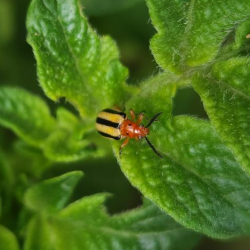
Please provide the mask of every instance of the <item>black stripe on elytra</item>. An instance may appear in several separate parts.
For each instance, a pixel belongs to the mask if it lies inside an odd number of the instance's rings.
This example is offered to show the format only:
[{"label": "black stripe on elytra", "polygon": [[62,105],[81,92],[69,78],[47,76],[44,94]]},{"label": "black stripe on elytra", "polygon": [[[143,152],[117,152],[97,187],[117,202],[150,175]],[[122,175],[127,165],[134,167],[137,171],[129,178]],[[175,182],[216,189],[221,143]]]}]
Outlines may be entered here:
[{"label": "black stripe on elytra", "polygon": [[120,115],[125,119],[126,118],[126,114],[122,112],[116,110],[110,109],[104,109],[103,111],[108,113]]},{"label": "black stripe on elytra", "polygon": [[96,123],[110,127],[117,128],[119,127],[119,123],[115,123],[105,119],[98,117],[97,116]]},{"label": "black stripe on elytra", "polygon": [[113,136],[99,131],[97,132],[99,133],[103,136],[106,137],[116,140],[120,140],[121,136]]}]

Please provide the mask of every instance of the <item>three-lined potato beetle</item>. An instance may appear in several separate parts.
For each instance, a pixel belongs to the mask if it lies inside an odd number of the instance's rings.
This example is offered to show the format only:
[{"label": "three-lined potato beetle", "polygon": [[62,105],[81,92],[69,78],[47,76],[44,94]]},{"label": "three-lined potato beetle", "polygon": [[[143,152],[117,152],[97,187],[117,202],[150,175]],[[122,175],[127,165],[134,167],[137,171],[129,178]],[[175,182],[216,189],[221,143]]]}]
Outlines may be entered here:
[{"label": "three-lined potato beetle", "polygon": [[139,114],[137,120],[134,111],[130,109],[131,120],[127,118],[127,116],[124,112],[112,109],[103,109],[98,115],[96,121],[96,128],[99,133],[103,136],[111,139],[118,140],[126,138],[120,147],[120,151],[119,152],[120,156],[124,147],[128,144],[129,140],[133,138],[137,140],[145,138],[147,142],[152,149],[158,156],[162,158],[162,156],[155,148],[146,136],[149,134],[149,126],[156,120],[158,116],[162,114],[162,112],[158,113],[150,120],[146,126],[142,125],[141,123],[145,115],[142,113]]}]

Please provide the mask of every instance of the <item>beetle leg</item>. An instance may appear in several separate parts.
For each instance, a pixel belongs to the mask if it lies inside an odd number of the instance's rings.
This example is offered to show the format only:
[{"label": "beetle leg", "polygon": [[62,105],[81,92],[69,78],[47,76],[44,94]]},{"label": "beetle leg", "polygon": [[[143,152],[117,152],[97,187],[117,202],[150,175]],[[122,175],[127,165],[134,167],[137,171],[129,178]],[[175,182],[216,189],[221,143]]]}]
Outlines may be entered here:
[{"label": "beetle leg", "polygon": [[137,122],[136,122],[138,125],[141,124],[142,121],[145,116],[143,113],[140,113],[138,117]]},{"label": "beetle leg", "polygon": [[119,155],[121,158],[122,150],[128,143],[130,139],[128,136],[120,147],[119,154]]},{"label": "beetle leg", "polygon": [[133,110],[131,109],[130,108],[130,113],[132,120],[135,120],[135,114]]}]

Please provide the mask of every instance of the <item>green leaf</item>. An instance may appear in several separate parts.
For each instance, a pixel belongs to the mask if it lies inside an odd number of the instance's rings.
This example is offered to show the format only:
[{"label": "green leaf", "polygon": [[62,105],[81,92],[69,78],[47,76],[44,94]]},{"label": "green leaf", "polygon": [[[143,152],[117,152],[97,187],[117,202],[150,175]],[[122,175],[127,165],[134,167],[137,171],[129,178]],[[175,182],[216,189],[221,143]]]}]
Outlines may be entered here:
[{"label": "green leaf", "polygon": [[[162,110],[164,114],[159,117],[159,121],[152,124],[149,138],[157,150],[164,156],[163,160],[157,156],[147,144],[145,140],[138,142],[134,141],[124,148],[122,156],[119,160],[123,171],[133,185],[137,187],[144,195],[156,203],[159,207],[172,216],[184,226],[217,238],[227,238],[250,233],[250,214],[248,208],[250,204],[250,181],[247,175],[243,172],[231,153],[223,144],[209,123],[205,121],[188,117],[179,117],[171,118],[171,104],[170,99],[174,84],[174,79],[165,75],[166,79],[157,77],[154,83],[154,78],[143,84],[141,94],[128,102],[128,107],[134,107],[137,114],[143,109],[152,116]],[[114,143],[114,149],[117,155],[119,143]],[[151,85],[153,89],[149,90]]]},{"label": "green leaf", "polygon": [[161,1],[155,0],[147,0],[151,19],[158,33],[151,39],[151,48],[156,60],[161,67],[165,69],[169,69],[175,71],[185,71],[187,68],[204,64],[214,59],[220,51],[222,46],[228,43],[229,38],[234,32],[237,26],[244,22],[249,17],[250,9],[249,0],[236,1],[232,0],[225,1],[187,0],[173,0],[175,1],[165,0]]},{"label": "green leaf", "polygon": [[212,123],[227,146],[231,149],[241,166],[250,174],[250,119],[249,115],[250,105],[250,92],[249,81],[250,73],[249,69],[250,63],[250,59],[246,57],[238,57],[236,58],[232,58],[228,60],[215,63],[210,74],[204,75],[197,75],[194,79],[194,85],[195,89],[200,95],[204,103],[207,112],[210,118]]},{"label": "green leaf", "polygon": [[[90,249],[101,249],[105,248],[110,250],[123,249],[133,249],[137,250],[164,249],[186,249],[190,249],[198,243],[200,236],[192,231],[184,228],[171,219],[171,218],[159,210],[156,206],[149,202],[145,202],[143,207],[118,215],[110,216],[106,213],[103,204],[107,196],[106,194],[99,194],[84,198],[70,205],[59,213],[59,216],[46,220],[43,218],[35,218],[29,228],[27,240],[25,244],[25,250],[38,249]],[[40,247],[40,242],[43,246],[43,248]]]},{"label": "green leaf", "polygon": [[25,197],[25,202],[26,206],[35,211],[47,213],[55,213],[64,208],[70,197],[76,184],[82,176],[82,172],[78,171],[70,172],[61,176],[53,178],[49,180],[46,180],[32,187],[26,192]]},{"label": "green leaf", "polygon": [[45,143],[44,148],[45,155],[50,159],[54,161],[65,162],[70,162],[80,160],[87,157],[93,156],[97,157],[103,155],[103,149],[97,149],[94,143],[86,139],[82,139],[83,135],[94,129],[93,128],[92,124],[89,124],[80,120],[76,117],[70,112],[60,107],[57,111],[57,128],[49,137]]},{"label": "green leaf", "polygon": [[76,161],[91,156],[100,156],[104,154],[101,149],[97,149],[91,141],[81,138],[94,126],[90,126],[90,124],[79,119],[70,112],[62,108],[58,108],[57,113],[57,121],[50,114],[49,108],[43,100],[36,96],[22,89],[10,87],[0,87],[0,125],[2,125],[13,130],[18,136],[28,143],[35,147],[39,147],[43,151],[47,158],[53,161],[65,161],[63,162]]},{"label": "green leaf", "polygon": [[59,130],[53,133],[49,138],[46,143],[45,149],[45,155],[50,159],[54,161],[61,162],[71,162],[83,159],[84,158],[91,156],[99,156],[103,155],[102,151],[98,150],[97,152],[96,150],[96,146],[88,141],[86,140],[76,140],[69,131]]},{"label": "green leaf", "polygon": [[82,5],[84,9],[84,12],[89,16],[97,16],[106,15],[111,13],[116,12],[132,7],[137,4],[144,1],[140,0],[115,0],[117,1],[109,0],[101,0],[103,1],[95,0],[81,0]]},{"label": "green leaf", "polygon": [[77,108],[82,116],[93,117],[102,109],[114,105],[118,105],[122,106],[124,102],[128,97],[127,88],[124,83],[127,76],[127,69],[122,66],[118,59],[119,55],[115,44],[109,36],[99,37],[88,24],[81,11],[81,8],[77,0],[33,0],[29,8],[27,20],[28,37],[28,41],[33,48],[37,63],[39,80],[42,87],[48,97],[55,101],[62,97],[64,97]]},{"label": "green leaf", "polygon": [[7,156],[3,153],[1,147],[0,150],[0,186],[8,185],[12,185],[14,181],[14,175],[12,170],[7,161]]},{"label": "green leaf", "polygon": [[[58,241],[60,249],[68,249],[74,247],[77,249],[99,249],[102,245],[111,250],[114,249],[164,249],[168,247],[168,249],[183,249],[185,241],[185,249],[190,249],[197,244],[200,236],[189,230],[185,229],[175,222],[168,216],[162,212],[154,205],[148,202],[141,208],[128,212],[110,217],[104,212],[102,204],[106,195],[96,195],[91,197],[87,197],[71,205],[60,213],[60,216],[68,222],[66,224],[64,220],[58,220],[55,230],[60,239],[65,237],[69,231],[74,230],[75,232],[67,242],[62,242]],[[76,231],[73,229],[77,226],[80,226],[80,230]],[[73,246],[74,239],[77,239]]]},{"label": "green leaf", "polygon": [[249,29],[250,23],[250,19],[246,20],[242,23],[238,25],[236,30],[235,33],[235,40],[233,44],[233,49],[235,50],[239,50],[239,53],[242,49],[243,48],[248,48],[250,44],[250,40],[249,40],[248,36],[250,32],[250,27]]},{"label": "green leaf", "polygon": [[40,146],[43,142],[53,130],[55,126],[55,120],[51,117],[50,112],[47,106],[43,100],[39,97],[31,94],[19,88],[9,87],[0,87],[0,123],[1,125],[11,129],[19,136],[26,141],[35,146]]},{"label": "green leaf", "polygon": [[[192,78],[195,90],[200,94],[206,110],[212,123],[225,144],[231,149],[237,160],[246,171],[250,174],[250,153],[249,134],[250,120],[248,115],[249,103],[249,60],[248,53],[250,45],[250,40],[246,37],[250,32],[249,23],[250,25],[250,6],[247,0],[241,1],[228,1],[224,2],[204,1],[175,1],[170,4],[168,0],[163,1],[147,0],[153,22],[158,32],[152,41],[151,47],[156,58],[161,66],[166,69],[176,70],[177,68],[184,71],[183,77]],[[191,66],[196,66],[204,64],[201,68],[188,68]],[[184,35],[178,36],[177,33]]]},{"label": "green leaf", "polygon": [[0,218],[4,218],[6,215],[6,213],[9,213],[12,200],[14,179],[14,175],[13,170],[11,165],[9,164],[8,159],[6,154],[2,152],[1,153],[2,149],[0,147]]},{"label": "green leaf", "polygon": [[[147,0],[151,16],[158,33],[152,40],[151,47],[157,61],[163,68],[177,72],[183,71],[182,78],[191,79],[195,90],[200,94],[212,123],[221,138],[233,153],[236,159],[241,165],[235,162],[233,157],[229,151],[225,149],[221,152],[223,145],[219,140],[217,135],[212,133],[212,128],[198,120],[193,121],[186,117],[173,119],[168,137],[175,131],[176,135],[162,144],[159,141],[159,149],[164,145],[168,156],[171,160],[189,170],[193,173],[194,168],[199,165],[199,157],[197,157],[197,145],[204,145],[204,151],[200,156],[200,162],[203,172],[205,167],[211,161],[215,166],[209,166],[210,171],[216,169],[213,174],[222,185],[218,188],[209,182],[215,182],[208,171],[210,178],[208,183],[213,195],[218,194],[223,198],[224,206],[219,203],[223,202],[219,198],[217,204],[222,208],[217,210],[213,206],[216,213],[212,214],[213,209],[209,209],[209,215],[201,209],[202,214],[207,216],[207,221],[213,224],[210,228],[209,224],[199,228],[207,234],[216,237],[230,237],[236,233],[243,234],[249,232],[249,228],[243,220],[249,221],[249,216],[246,203],[250,199],[245,197],[245,190],[248,190],[249,180],[245,173],[238,169],[242,167],[249,172],[249,127],[250,123],[248,115],[249,103],[249,89],[248,85],[249,71],[249,58],[245,57],[248,53],[250,42],[245,35],[250,34],[249,23],[250,7],[248,1],[228,1],[224,2],[196,0],[186,1],[163,1]],[[209,208],[208,204],[215,204],[212,198],[203,192],[204,204]],[[224,223],[219,218],[219,211],[226,212],[228,222]],[[235,225],[230,230],[229,223],[231,210],[233,213]],[[195,223],[186,224],[186,218],[181,218],[187,226],[196,227]],[[194,205],[188,202],[188,209],[193,209]],[[203,161],[201,156],[206,156],[208,162]],[[223,171],[219,174],[217,170],[223,166]],[[228,207],[225,201],[230,203],[231,209],[222,207]],[[182,154],[189,153],[189,159]],[[192,141],[198,138],[196,144]],[[220,161],[223,155],[224,162]],[[204,200],[209,197],[210,201]]]},{"label": "green leaf", "polygon": [[46,220],[45,217],[37,215],[30,222],[28,226],[27,235],[25,239],[24,250],[35,250],[33,249],[40,250],[54,250],[55,248],[52,244],[52,235],[51,229],[49,224]]},{"label": "green leaf", "polygon": [[18,250],[20,249],[16,238],[14,234],[6,228],[0,225],[0,250]]},{"label": "green leaf", "polygon": [[13,150],[9,153],[9,157],[13,156],[10,163],[13,169],[18,170],[18,172],[27,174],[29,176],[33,176],[39,179],[44,172],[44,171],[50,167],[51,167],[51,160],[46,157],[41,149],[32,146],[21,140],[16,140],[13,146]]}]

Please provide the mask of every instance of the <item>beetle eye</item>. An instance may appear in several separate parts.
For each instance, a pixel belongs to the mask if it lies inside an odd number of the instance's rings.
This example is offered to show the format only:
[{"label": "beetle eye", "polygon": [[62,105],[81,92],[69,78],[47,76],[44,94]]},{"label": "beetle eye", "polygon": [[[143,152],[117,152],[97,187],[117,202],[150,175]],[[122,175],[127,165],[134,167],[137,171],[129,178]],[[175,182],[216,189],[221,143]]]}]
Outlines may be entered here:
[{"label": "beetle eye", "polygon": [[126,134],[127,135],[129,135],[128,131]]}]

